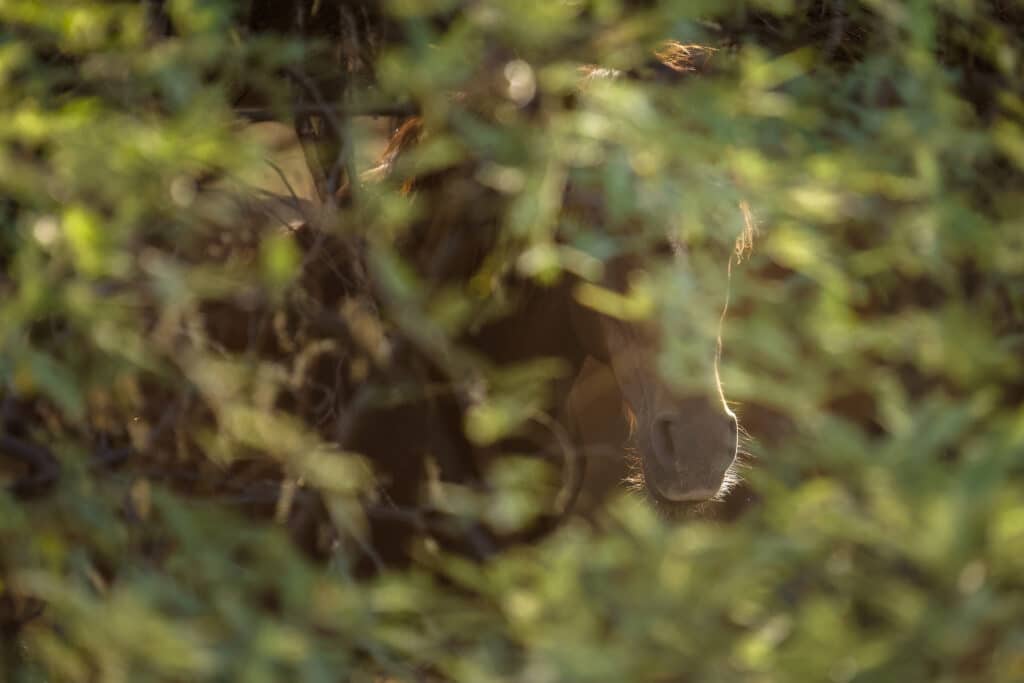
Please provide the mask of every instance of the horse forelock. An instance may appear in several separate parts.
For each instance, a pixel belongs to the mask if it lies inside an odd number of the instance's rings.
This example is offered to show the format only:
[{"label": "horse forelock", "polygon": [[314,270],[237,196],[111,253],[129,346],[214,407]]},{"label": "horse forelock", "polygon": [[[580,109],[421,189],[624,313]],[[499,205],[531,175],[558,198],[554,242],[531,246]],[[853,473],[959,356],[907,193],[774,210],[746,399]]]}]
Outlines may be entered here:
[{"label": "horse forelock", "polygon": [[[704,72],[717,49],[709,46],[694,44],[686,44],[673,40],[663,41],[653,52],[653,57],[642,67],[680,75]],[[627,71],[590,64],[579,68],[584,77],[579,87],[584,87],[593,80],[604,79],[614,80],[626,75],[637,75],[637,70]]]},{"label": "horse forelock", "polygon": [[695,44],[684,44],[674,40],[669,40],[661,44],[654,52],[655,58],[664,66],[678,72],[702,72],[710,59],[717,50],[713,47]]},{"label": "horse forelock", "polygon": [[578,68],[583,77],[580,87],[585,87],[588,82],[595,80],[613,80],[619,78],[625,73],[621,70],[612,68],[602,67],[595,65],[584,65]]}]

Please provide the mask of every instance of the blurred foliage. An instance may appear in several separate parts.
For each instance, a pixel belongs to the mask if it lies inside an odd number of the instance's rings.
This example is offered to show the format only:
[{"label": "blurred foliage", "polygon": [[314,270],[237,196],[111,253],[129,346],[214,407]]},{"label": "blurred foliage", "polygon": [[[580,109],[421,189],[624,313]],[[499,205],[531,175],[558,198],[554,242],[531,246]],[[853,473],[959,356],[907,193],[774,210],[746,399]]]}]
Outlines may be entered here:
[{"label": "blurred foliage", "polygon": [[[507,681],[1024,681],[1024,85],[1024,8],[1009,0],[552,1],[228,2],[48,2],[0,0],[0,474],[0,678],[11,681]],[[598,512],[480,562],[420,538],[416,562],[363,577],[359,563],[372,556],[373,469],[349,434],[365,405],[402,405],[435,391],[481,394],[464,421],[470,439],[487,446],[547,409],[557,363],[491,367],[460,342],[465,330],[517,303],[501,283],[509,272],[550,284],[567,272],[588,282],[578,293],[590,306],[624,317],[657,316],[667,330],[660,367],[672,381],[685,386],[695,351],[717,333],[716,283],[742,222],[740,201],[757,217],[755,245],[733,267],[721,379],[751,437],[744,512],[729,522],[698,518],[666,523],[638,496],[619,497]],[[238,113],[246,108],[298,127],[320,192],[345,291],[331,291],[311,274],[310,249],[224,187],[224,180],[264,178],[272,144],[245,131]],[[444,195],[496,230],[481,271],[468,280],[431,280],[408,246],[411,225],[461,215],[401,190],[408,178],[460,168],[472,160],[483,195]],[[537,517],[551,495],[553,471],[533,458],[497,460],[483,489],[421,475],[447,525],[512,532]],[[665,38],[716,47],[705,73],[678,84],[629,78],[581,83],[581,64],[641,71],[651,51]],[[601,287],[601,270],[630,240],[655,239],[667,231],[692,246],[686,273],[656,264],[624,294]],[[380,182],[357,183],[356,168],[382,142],[358,115],[421,112],[429,134]],[[602,197],[601,220],[562,212],[561,186],[568,175]],[[361,261],[342,247],[362,243],[378,290],[370,294]],[[318,378],[338,373],[329,401]]]}]

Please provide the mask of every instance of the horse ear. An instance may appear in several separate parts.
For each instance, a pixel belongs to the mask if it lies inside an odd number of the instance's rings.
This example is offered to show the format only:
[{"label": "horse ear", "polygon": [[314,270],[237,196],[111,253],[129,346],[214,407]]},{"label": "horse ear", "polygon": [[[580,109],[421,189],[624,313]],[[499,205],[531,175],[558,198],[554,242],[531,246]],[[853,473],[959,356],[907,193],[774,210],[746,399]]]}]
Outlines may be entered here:
[{"label": "horse ear", "polygon": [[[400,158],[410,149],[416,146],[421,140],[423,136],[423,119],[417,115],[409,118],[401,125],[397,129],[391,137],[385,150],[379,159],[377,165],[362,174],[362,181],[367,182],[374,182],[382,180],[390,176],[393,172]],[[415,189],[413,180],[408,180],[403,185],[402,190],[403,194],[409,194]]]}]

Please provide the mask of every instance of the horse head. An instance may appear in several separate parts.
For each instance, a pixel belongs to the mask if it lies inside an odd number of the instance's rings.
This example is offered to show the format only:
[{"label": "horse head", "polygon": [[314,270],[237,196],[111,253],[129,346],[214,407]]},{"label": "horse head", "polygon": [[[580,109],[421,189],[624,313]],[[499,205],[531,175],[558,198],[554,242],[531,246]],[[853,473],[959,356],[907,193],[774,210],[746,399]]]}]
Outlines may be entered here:
[{"label": "horse head", "polygon": [[[661,510],[687,509],[702,502],[723,497],[734,481],[738,444],[737,419],[725,402],[718,374],[719,340],[710,340],[682,390],[664,379],[657,366],[664,339],[683,332],[666,329],[665,322],[654,317],[622,319],[589,304],[579,291],[581,284],[623,294],[632,274],[665,265],[685,270],[687,262],[686,248],[670,237],[666,228],[659,239],[646,239],[646,247],[631,248],[604,263],[603,276],[590,283],[570,274],[558,286],[538,286],[514,279],[521,293],[519,307],[475,331],[466,341],[476,351],[500,366],[546,356],[562,359],[574,377],[589,356],[609,366],[635,425],[636,454],[633,481]],[[454,277],[468,279],[479,264],[477,257],[488,248],[467,245],[500,224],[501,197],[475,181],[480,175],[469,167],[436,175],[406,177],[401,189],[407,194],[420,194],[424,206],[435,207],[426,223],[444,223],[445,239],[453,243],[451,228],[461,224],[484,225],[491,228],[461,235],[462,242],[444,253],[468,255]],[[703,68],[710,50],[671,43],[658,52],[646,70],[626,73],[585,67],[581,94],[596,80],[622,78],[673,82]],[[606,223],[608,209],[599,191],[576,182],[570,173],[563,190],[562,215],[592,226]],[[429,133],[420,119],[414,117],[398,128],[378,166],[365,177],[377,181],[390,175],[399,157]],[[568,400],[571,383],[562,382],[553,391],[556,411]],[[726,289],[706,298],[720,303],[716,315],[725,315]],[[453,200],[448,185],[470,188],[469,196]],[[749,212],[742,212],[744,230],[750,230]],[[625,243],[645,244],[634,235],[626,235]],[[692,340],[694,344],[706,344],[706,335]],[[723,258],[720,268],[724,274],[730,261]]]},{"label": "horse head", "polygon": [[[669,329],[661,319],[616,316],[591,305],[578,293],[581,286],[623,293],[632,273],[662,266],[685,269],[688,261],[686,248],[670,237],[671,228],[610,226],[608,206],[599,188],[573,176],[570,168],[563,188],[562,217],[583,225],[604,225],[630,246],[604,264],[602,277],[592,282],[568,274],[559,285],[542,287],[509,274],[507,288],[519,290],[518,306],[462,340],[498,367],[544,356],[561,358],[574,377],[589,355],[609,367],[635,426],[636,455],[633,481],[659,508],[672,511],[723,497],[734,481],[738,439],[738,425],[724,398],[718,372],[719,339],[706,331],[685,342],[703,346],[683,389],[666,379],[657,367],[665,340],[688,333]],[[479,168],[471,160],[462,166],[424,174],[415,172],[400,178],[402,194],[416,195],[427,210],[421,228],[412,230],[411,259],[423,260],[424,252],[431,254],[430,279],[443,270],[455,281],[469,280],[496,239],[504,204],[500,193],[480,182]],[[669,43],[655,53],[648,66],[628,73],[585,67],[580,88],[581,103],[597,80],[631,79],[672,85],[705,67],[712,49]],[[365,174],[365,180],[378,181],[392,176],[399,158],[429,134],[422,120],[413,117],[397,128],[378,167]],[[721,287],[704,294],[713,303],[715,322],[723,315],[728,292],[726,279]],[[553,400],[556,414],[567,400],[571,382],[556,385]],[[749,238],[750,214],[742,206],[742,230]],[[720,261],[723,274],[731,263],[731,257]],[[455,231],[453,226],[474,225],[473,230]]]},{"label": "horse head", "polygon": [[[738,479],[735,469],[738,447],[738,420],[725,401],[718,373],[719,339],[710,344],[699,335],[687,342],[701,345],[683,390],[667,381],[657,365],[665,338],[676,333],[661,319],[624,319],[597,311],[574,297],[570,319],[588,354],[611,370],[630,418],[635,449],[632,474],[629,479],[636,489],[645,492],[662,511],[685,509],[705,501],[721,499]],[[620,290],[631,274],[635,274],[649,264],[633,255],[608,263],[605,285]],[[668,267],[685,269],[685,256],[680,246],[673,245]],[[727,290],[709,298],[719,313],[724,316]]]}]

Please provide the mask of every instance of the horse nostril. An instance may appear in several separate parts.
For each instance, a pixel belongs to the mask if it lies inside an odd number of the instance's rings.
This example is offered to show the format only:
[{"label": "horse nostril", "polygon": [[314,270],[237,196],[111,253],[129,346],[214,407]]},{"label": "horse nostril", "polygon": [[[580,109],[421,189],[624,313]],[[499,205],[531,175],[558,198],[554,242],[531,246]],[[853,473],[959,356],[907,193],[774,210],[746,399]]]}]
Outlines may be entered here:
[{"label": "horse nostril", "polygon": [[671,473],[675,472],[675,466],[678,458],[677,449],[680,445],[675,437],[675,418],[671,416],[663,416],[656,419],[652,427],[652,442],[654,454],[659,464]]}]

